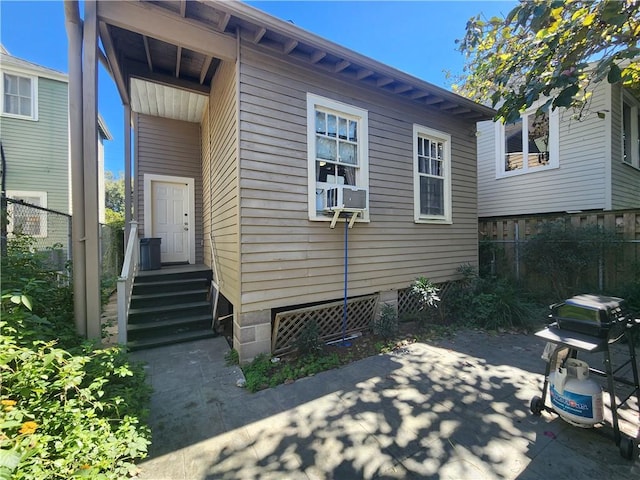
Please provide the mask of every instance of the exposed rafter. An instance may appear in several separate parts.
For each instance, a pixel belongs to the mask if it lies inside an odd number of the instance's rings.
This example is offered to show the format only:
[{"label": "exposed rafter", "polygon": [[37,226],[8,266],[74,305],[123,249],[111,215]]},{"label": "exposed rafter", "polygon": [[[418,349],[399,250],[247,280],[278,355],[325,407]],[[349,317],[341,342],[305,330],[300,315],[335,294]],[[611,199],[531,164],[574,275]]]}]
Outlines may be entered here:
[{"label": "exposed rafter", "polygon": [[452,102],[439,102],[438,107],[440,110],[447,111],[455,109],[460,107],[460,105]]},{"label": "exposed rafter", "polygon": [[411,94],[410,97],[413,100],[417,100],[428,96],[430,95],[426,92],[422,91],[419,90]]},{"label": "exposed rafter", "polygon": [[199,84],[198,82],[186,80],[182,78],[177,78],[172,75],[168,75],[155,72],[151,73],[147,71],[143,63],[131,61],[127,61],[124,66],[130,77],[138,78],[160,84],[175,87],[196,93],[208,95],[210,91],[208,86]]},{"label": "exposed rafter", "polygon": [[200,75],[199,80],[201,86],[204,82],[205,78],[213,59],[213,57],[209,56],[207,56],[203,64]]},{"label": "exposed rafter", "polygon": [[389,77],[383,77],[379,79],[378,79],[376,83],[377,86],[379,87],[383,87],[390,84],[394,82],[394,79]]},{"label": "exposed rafter", "polygon": [[423,103],[426,105],[435,105],[441,103],[443,103],[445,100],[443,98],[435,96],[430,95]]},{"label": "exposed rafter", "polygon": [[299,43],[298,41],[293,39],[288,39],[284,44],[283,48],[283,52],[286,56],[287,55],[293,51],[298,45]]},{"label": "exposed rafter", "polygon": [[317,50],[311,54],[310,57],[310,62],[313,64],[317,63],[325,57],[326,57],[327,53],[323,51]]},{"label": "exposed rafter", "polygon": [[335,67],[334,71],[337,73],[342,71],[350,66],[352,64],[348,61],[344,60],[342,60],[335,65]]},{"label": "exposed rafter", "polygon": [[98,25],[103,46],[115,81],[122,100],[124,105],[128,105],[130,101],[129,93],[124,76],[115,51],[112,38],[111,37],[108,26],[103,22],[99,22]]},{"label": "exposed rafter", "polygon": [[260,43],[260,42],[267,31],[266,28],[262,27],[257,29],[254,35],[253,39],[253,43],[256,44]]},{"label": "exposed rafter", "polygon": [[231,13],[223,13],[220,18],[217,28],[219,31],[223,32],[225,31],[231,17]]},{"label": "exposed rafter", "polygon": [[404,85],[400,85],[394,89],[394,93],[399,94],[401,94],[409,91],[413,89],[414,88],[410,85],[402,84]]},{"label": "exposed rafter", "polygon": [[177,49],[176,62],[176,66],[175,70],[176,74],[175,73],[176,78],[179,78],[180,76],[181,59],[182,55],[182,47],[178,45]]},{"label": "exposed rafter", "polygon": [[144,35],[142,36],[148,67],[149,67],[149,71],[153,72],[153,65],[150,51],[148,37]]},{"label": "exposed rafter", "polygon": [[466,107],[460,106],[456,108],[449,111],[449,113],[451,113],[457,115],[464,113],[468,113],[471,112],[471,109]]},{"label": "exposed rafter", "polygon": [[369,77],[375,73],[371,70],[365,69],[359,69],[356,75],[356,79],[359,80],[364,80],[364,79]]},{"label": "exposed rafter", "polygon": [[181,18],[167,9],[144,2],[103,2],[98,3],[98,16],[100,20],[118,27],[134,31],[141,34],[206,55],[215,50],[217,58],[228,61],[236,61],[236,42],[233,37],[208,29],[201,23],[185,18]]}]

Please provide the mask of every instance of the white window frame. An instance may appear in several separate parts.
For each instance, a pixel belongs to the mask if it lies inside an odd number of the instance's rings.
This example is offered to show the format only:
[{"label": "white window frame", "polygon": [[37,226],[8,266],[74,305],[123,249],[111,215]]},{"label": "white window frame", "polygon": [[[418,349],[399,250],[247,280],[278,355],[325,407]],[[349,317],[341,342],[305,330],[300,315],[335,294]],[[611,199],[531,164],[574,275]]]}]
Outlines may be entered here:
[{"label": "white window frame", "polygon": [[[33,75],[26,74],[19,71],[8,69],[3,69],[0,84],[0,115],[4,117],[36,121],[38,120],[38,77]],[[31,87],[31,115],[22,115],[13,113],[5,112],[5,76],[6,74],[29,79]]]},{"label": "white window frame", "polygon": [[[368,111],[357,107],[307,92],[307,114],[308,196],[308,214],[309,220],[331,222],[331,217],[317,212],[316,207],[316,192],[328,185],[322,182],[316,182],[316,146],[315,115],[316,109],[341,116],[357,120],[357,134],[358,144],[357,148],[358,164],[356,183],[357,187],[369,189],[368,129]],[[358,222],[370,222],[369,208],[356,218]]]},{"label": "white window frame", "polygon": [[[22,200],[26,197],[39,197],[39,206],[43,208],[47,208],[47,192],[39,191],[7,191],[7,197],[16,200]],[[40,217],[40,234],[31,236],[35,238],[46,238],[48,235],[48,216],[46,211],[39,211]],[[13,214],[13,203],[9,203],[7,207],[9,218],[9,222],[7,228],[7,233],[13,236],[13,223],[11,219]]]},{"label": "white window frame", "polygon": [[[452,210],[451,165],[451,138],[450,134],[417,124],[413,124],[413,150],[414,194],[414,223],[445,224],[452,224]],[[420,177],[424,175],[419,172],[418,141],[419,137],[433,140],[443,143],[443,170],[444,190],[443,194],[444,200],[444,215],[425,215],[421,214],[420,201]]]},{"label": "white window frame", "polygon": [[[549,159],[547,164],[538,166],[534,168],[529,168],[528,162],[523,162],[523,168],[509,171],[505,170],[505,125],[499,121],[495,123],[496,164],[496,178],[502,178],[521,175],[555,169],[559,168],[559,109],[549,110],[549,143],[548,147]],[[523,139],[528,138],[528,131],[526,131],[528,126],[527,117],[530,115],[535,115],[538,105],[530,108],[520,116],[523,131],[522,134]],[[529,146],[523,144],[523,153],[525,153],[525,148]]]},{"label": "white window frame", "polygon": [[[621,160],[623,164],[627,165],[640,170],[640,134],[639,130],[640,116],[640,108],[638,103],[629,95],[624,92],[622,100],[621,119],[622,132],[621,139]],[[630,153],[629,158],[625,159],[624,152],[624,106],[627,105],[630,109],[630,131],[631,135],[630,140]]]}]

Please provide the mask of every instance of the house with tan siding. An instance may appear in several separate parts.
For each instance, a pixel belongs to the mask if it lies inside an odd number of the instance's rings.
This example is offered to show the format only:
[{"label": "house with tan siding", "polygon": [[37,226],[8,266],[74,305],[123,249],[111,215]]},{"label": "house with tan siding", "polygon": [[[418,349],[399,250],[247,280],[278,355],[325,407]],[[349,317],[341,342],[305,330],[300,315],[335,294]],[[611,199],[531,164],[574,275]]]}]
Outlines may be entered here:
[{"label": "house with tan siding", "polygon": [[[283,346],[282,335],[292,340],[308,320],[327,318],[322,309],[342,311],[341,303],[346,295],[352,320],[366,326],[378,305],[398,303],[398,293],[408,288],[414,279],[423,275],[438,283],[456,279],[456,268],[465,263],[477,264],[476,122],[491,118],[494,111],[336,44],[240,2],[124,2],[97,1],[96,21],[105,53],[133,130],[132,217],[137,223],[137,238],[160,238],[161,271],[169,271],[177,265],[202,265],[213,271],[214,283],[227,307],[226,321],[232,324],[233,345],[243,362]],[[322,323],[325,338],[335,337],[343,327],[340,313],[337,324]],[[167,325],[158,312],[158,317],[147,322]]]},{"label": "house with tan siding", "polygon": [[616,210],[640,208],[640,100],[618,84],[611,85],[605,81],[595,84],[587,107],[578,118],[572,110],[560,109],[544,114],[536,114],[537,104],[522,115],[519,121],[506,126],[492,121],[483,121],[478,124],[477,144],[478,154],[478,216],[484,219],[536,214]]}]

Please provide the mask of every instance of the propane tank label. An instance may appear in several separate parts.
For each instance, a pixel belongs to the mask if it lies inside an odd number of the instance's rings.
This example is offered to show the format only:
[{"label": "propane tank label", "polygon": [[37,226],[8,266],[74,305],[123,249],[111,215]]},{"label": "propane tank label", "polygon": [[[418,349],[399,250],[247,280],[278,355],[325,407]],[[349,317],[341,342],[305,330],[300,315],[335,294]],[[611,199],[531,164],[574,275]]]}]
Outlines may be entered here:
[{"label": "propane tank label", "polygon": [[551,403],[558,409],[570,414],[584,418],[594,419],[593,398],[591,395],[586,395],[570,392],[566,390],[561,395],[552,384],[550,389]]}]

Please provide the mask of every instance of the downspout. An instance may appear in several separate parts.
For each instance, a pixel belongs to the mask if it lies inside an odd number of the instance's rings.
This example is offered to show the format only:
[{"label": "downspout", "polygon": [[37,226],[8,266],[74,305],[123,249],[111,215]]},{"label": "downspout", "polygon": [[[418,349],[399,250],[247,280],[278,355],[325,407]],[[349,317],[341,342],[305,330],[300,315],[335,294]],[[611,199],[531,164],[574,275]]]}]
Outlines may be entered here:
[{"label": "downspout", "polygon": [[8,218],[6,190],[6,160],[3,147],[0,140],[1,175],[0,207],[0,256],[4,258],[7,256],[7,234]]},{"label": "downspout", "polygon": [[84,240],[85,231],[84,198],[83,136],[82,49],[83,27],[79,14],[79,8],[78,1],[70,0],[64,0],[65,18],[65,24],[68,40],[69,88],[69,115],[72,199],[72,264],[74,304],[74,314],[76,330],[79,335],[87,336],[86,293],[85,273],[86,269],[86,256]]}]

